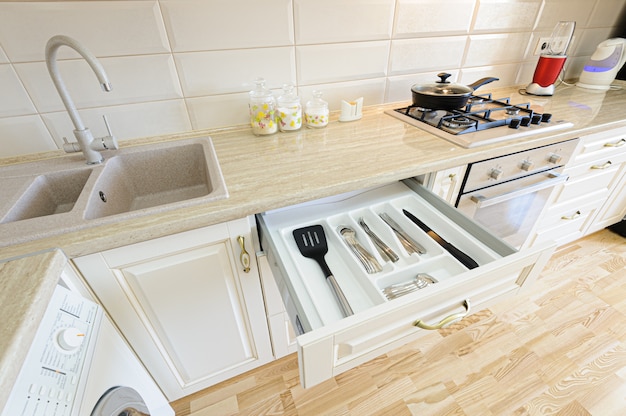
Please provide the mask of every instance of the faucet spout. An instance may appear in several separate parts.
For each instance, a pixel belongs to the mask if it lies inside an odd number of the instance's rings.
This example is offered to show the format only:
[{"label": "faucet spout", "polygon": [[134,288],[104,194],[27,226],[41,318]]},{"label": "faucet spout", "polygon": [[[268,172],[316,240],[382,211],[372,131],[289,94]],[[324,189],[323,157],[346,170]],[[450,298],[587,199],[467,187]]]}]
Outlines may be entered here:
[{"label": "faucet spout", "polygon": [[[95,56],[77,41],[67,36],[58,35],[49,39],[46,46],[45,53],[47,67],[52,80],[69,115],[75,128],[74,133],[88,164],[93,164],[100,163],[104,160],[102,156],[98,151],[94,150],[94,138],[90,131],[84,124],[76,108],[67,88],[60,75],[57,62],[57,55],[58,49],[62,46],[70,47],[80,54],[87,62],[94,72],[104,91],[111,91],[112,88],[104,69]],[[114,143],[114,148],[118,149],[116,139],[110,136],[110,142]]]}]

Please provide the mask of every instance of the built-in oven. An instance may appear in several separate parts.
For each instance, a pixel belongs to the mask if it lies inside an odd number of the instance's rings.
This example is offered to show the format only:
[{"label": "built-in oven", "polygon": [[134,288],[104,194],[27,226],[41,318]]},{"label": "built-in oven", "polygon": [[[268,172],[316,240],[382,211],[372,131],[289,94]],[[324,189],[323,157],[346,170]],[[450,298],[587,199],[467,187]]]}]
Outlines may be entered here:
[{"label": "built-in oven", "polygon": [[492,232],[515,248],[522,248],[545,206],[554,188],[567,180],[567,176],[561,173],[565,164],[574,151],[579,140],[575,139],[469,164],[459,192],[455,206],[466,215]]}]

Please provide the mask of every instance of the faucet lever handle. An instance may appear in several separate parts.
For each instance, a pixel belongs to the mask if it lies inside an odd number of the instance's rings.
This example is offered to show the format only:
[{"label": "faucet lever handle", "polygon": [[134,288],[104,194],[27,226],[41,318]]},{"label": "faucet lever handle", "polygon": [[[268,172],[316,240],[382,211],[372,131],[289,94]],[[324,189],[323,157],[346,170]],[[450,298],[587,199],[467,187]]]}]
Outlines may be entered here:
[{"label": "faucet lever handle", "polygon": [[106,115],[101,116],[103,117],[104,123],[105,125],[109,136],[113,137],[113,135],[111,131],[110,124],[109,126],[108,120],[106,116]]},{"label": "faucet lever handle", "polygon": [[80,152],[81,150],[80,146],[78,142],[69,142],[66,137],[62,137],[64,142],[62,147],[65,152],[68,153]]}]

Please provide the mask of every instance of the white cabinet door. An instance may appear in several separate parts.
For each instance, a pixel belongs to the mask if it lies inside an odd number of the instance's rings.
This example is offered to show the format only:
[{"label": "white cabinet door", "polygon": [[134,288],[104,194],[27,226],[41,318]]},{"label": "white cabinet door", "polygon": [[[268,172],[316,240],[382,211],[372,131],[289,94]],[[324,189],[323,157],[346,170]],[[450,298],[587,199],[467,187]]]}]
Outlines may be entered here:
[{"label": "white cabinet door", "polygon": [[255,261],[249,262],[250,269],[245,271],[240,259],[241,249],[238,237],[243,237],[246,250],[252,252],[250,229],[247,220],[238,220],[127,246],[75,259],[75,263],[104,306],[170,401],[179,398],[268,362],[273,358],[270,343],[258,270]]}]

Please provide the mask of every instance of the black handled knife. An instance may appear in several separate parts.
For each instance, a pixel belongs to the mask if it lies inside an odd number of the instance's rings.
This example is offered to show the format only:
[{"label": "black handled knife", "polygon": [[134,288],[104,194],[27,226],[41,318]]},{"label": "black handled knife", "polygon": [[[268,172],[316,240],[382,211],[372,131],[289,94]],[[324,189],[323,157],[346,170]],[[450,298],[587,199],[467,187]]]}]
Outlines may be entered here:
[{"label": "black handled knife", "polygon": [[479,266],[473,259],[450,243],[445,240],[439,235],[424,223],[407,210],[403,209],[403,213],[412,221],[425,232],[442,247],[446,250],[466,267],[470,270]]}]

